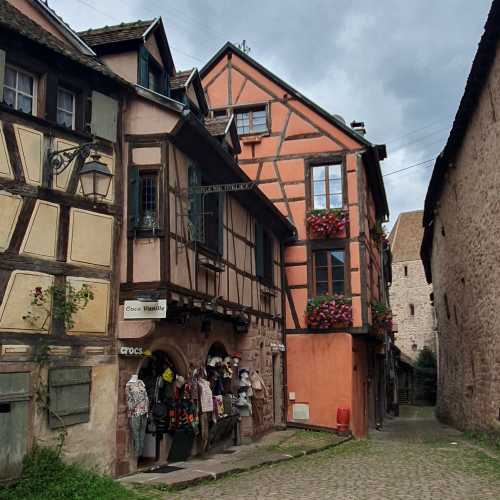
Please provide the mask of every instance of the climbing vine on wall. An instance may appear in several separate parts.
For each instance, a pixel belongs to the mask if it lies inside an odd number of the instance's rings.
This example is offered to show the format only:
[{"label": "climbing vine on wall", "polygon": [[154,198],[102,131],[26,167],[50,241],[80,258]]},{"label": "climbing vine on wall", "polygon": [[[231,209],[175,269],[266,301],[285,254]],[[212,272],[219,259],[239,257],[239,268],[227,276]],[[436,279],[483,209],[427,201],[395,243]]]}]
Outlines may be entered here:
[{"label": "climbing vine on wall", "polygon": [[61,453],[67,434],[66,426],[62,417],[55,412],[50,406],[49,389],[46,379],[44,377],[44,373],[48,368],[50,363],[49,354],[49,346],[47,341],[43,340],[35,347],[34,356],[34,360],[36,367],[33,375],[34,399],[36,404],[42,411],[46,410],[51,415],[57,419],[61,424],[61,428],[57,435],[57,444],[55,448],[58,455]]},{"label": "climbing vine on wall", "polygon": [[94,295],[89,285],[83,284],[79,290],[76,289],[68,282],[63,285],[53,285],[45,289],[41,287],[37,287],[30,292],[31,296],[30,310],[22,317],[24,320],[37,325],[41,324],[40,329],[44,329],[51,315],[56,320],[63,320],[66,329],[70,329],[74,327],[74,314],[79,310],[85,309],[90,301],[94,300]]}]

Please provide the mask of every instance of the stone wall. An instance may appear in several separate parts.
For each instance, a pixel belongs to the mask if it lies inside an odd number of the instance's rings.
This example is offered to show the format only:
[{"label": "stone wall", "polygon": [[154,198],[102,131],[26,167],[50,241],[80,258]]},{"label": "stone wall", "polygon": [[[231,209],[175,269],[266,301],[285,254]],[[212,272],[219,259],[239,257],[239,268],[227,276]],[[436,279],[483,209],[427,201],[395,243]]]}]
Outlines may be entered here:
[{"label": "stone wall", "polygon": [[[275,422],[274,417],[275,411],[273,389],[273,355],[271,344],[282,342],[282,326],[269,320],[261,320],[257,323],[253,317],[248,333],[235,333],[232,323],[228,321],[212,320],[212,330],[207,334],[201,332],[201,318],[194,316],[183,327],[172,321],[159,323],[153,333],[141,339],[126,342],[127,345],[139,346],[151,351],[162,350],[168,354],[180,374],[186,375],[190,366],[200,366],[205,365],[210,348],[215,342],[223,344],[229,354],[240,352],[242,356],[240,367],[259,371],[267,387],[269,395],[263,409],[263,423],[258,426],[255,417],[242,417],[241,432],[243,438],[253,438],[269,430],[276,424],[281,424],[285,422]],[[133,373],[138,373],[143,358],[128,358],[120,357],[118,393],[117,438],[117,462],[116,475],[123,475],[135,471],[137,467],[137,461],[131,452],[131,444],[125,396],[125,385]],[[282,403],[282,396],[281,392],[275,396],[279,407]],[[283,371],[282,362],[275,363],[276,369]],[[278,407],[275,414],[282,415]],[[282,391],[281,383],[276,390]],[[168,450],[164,450],[165,456],[168,455]]]},{"label": "stone wall", "polygon": [[[422,263],[419,259],[418,261],[405,261],[393,263],[392,270],[393,277],[390,292],[390,303],[398,329],[395,340],[397,346],[406,355],[415,361],[422,348],[427,347],[436,353],[436,337],[434,329],[433,308],[430,302],[430,295],[433,286],[427,284]],[[410,305],[414,306],[414,315],[412,315]],[[407,275],[405,275],[405,266],[407,270]]]},{"label": "stone wall", "polygon": [[499,413],[500,409],[500,274],[499,258],[500,238],[500,169],[498,163],[500,151],[500,62],[498,53],[460,150],[449,173],[441,197],[434,224],[431,265],[438,325],[439,353],[438,411],[440,417],[463,429],[487,429],[500,431]]}]

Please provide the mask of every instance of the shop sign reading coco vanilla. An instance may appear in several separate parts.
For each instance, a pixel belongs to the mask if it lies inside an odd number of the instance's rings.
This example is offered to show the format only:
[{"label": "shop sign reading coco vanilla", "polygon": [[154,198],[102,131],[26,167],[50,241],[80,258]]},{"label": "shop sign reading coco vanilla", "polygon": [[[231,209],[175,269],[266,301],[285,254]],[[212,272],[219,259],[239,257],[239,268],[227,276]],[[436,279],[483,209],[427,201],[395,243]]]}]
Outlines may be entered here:
[{"label": "shop sign reading coco vanilla", "polygon": [[165,298],[157,301],[147,302],[135,300],[124,301],[124,319],[161,319],[166,317],[167,307],[167,302]]}]

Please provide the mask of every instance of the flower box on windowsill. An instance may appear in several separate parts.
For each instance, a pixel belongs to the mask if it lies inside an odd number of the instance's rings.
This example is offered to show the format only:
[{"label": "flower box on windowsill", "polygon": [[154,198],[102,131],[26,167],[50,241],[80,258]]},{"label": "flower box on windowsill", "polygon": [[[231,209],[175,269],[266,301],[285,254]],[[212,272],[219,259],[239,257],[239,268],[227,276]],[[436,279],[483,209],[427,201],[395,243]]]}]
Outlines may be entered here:
[{"label": "flower box on windowsill", "polygon": [[306,321],[309,328],[317,330],[328,330],[328,329],[344,327],[346,328],[352,326],[352,305],[350,299],[339,296],[320,296],[313,299],[309,300],[306,310]]},{"label": "flower box on windowsill", "polygon": [[347,210],[339,209],[324,209],[322,210],[313,210],[308,213],[306,219],[309,228],[310,236],[317,239],[336,238],[341,238],[346,237],[346,232],[348,221],[348,214]]}]

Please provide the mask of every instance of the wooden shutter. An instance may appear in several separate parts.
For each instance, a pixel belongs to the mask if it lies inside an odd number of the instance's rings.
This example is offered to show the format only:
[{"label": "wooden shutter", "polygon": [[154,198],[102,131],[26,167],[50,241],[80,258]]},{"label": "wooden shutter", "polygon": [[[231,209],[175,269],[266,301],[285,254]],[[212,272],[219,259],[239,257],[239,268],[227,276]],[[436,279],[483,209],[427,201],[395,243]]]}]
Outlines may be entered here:
[{"label": "wooden shutter", "polygon": [[[201,242],[202,230],[201,224],[203,219],[202,215],[201,194],[197,193],[190,193],[189,198],[189,204],[190,202],[189,211],[190,235],[191,240]],[[195,165],[190,163],[188,170],[188,184],[189,188],[194,187],[199,187],[201,184],[201,170]]]},{"label": "wooden shutter", "polygon": [[218,254],[222,256],[224,253],[224,219],[225,193],[220,192],[218,196],[218,244],[217,251],[218,249]]},{"label": "wooden shutter", "polygon": [[118,104],[118,101],[108,96],[95,91],[92,91],[92,105],[91,128],[91,133],[96,136],[116,143],[117,137]]},{"label": "wooden shutter", "polygon": [[256,276],[260,278],[264,277],[264,229],[262,224],[256,221],[255,232],[255,252],[256,272]]},{"label": "wooden shutter", "polygon": [[141,46],[139,51],[138,60],[138,84],[145,88],[149,88],[149,54],[147,50],[144,46]]},{"label": "wooden shutter", "polygon": [[129,169],[128,196],[128,232],[129,234],[133,233],[139,224],[140,212],[139,208],[140,196],[140,181],[139,170],[136,166]]},{"label": "wooden shutter", "polygon": [[5,51],[0,49],[0,102],[3,102],[3,92],[5,77],[5,67],[6,55]]},{"label": "wooden shutter", "polygon": [[91,369],[86,367],[79,367],[77,368],[61,368],[49,370],[49,403],[50,409],[48,417],[49,423],[49,428],[53,429],[65,426],[88,422],[90,418],[90,391]]}]

